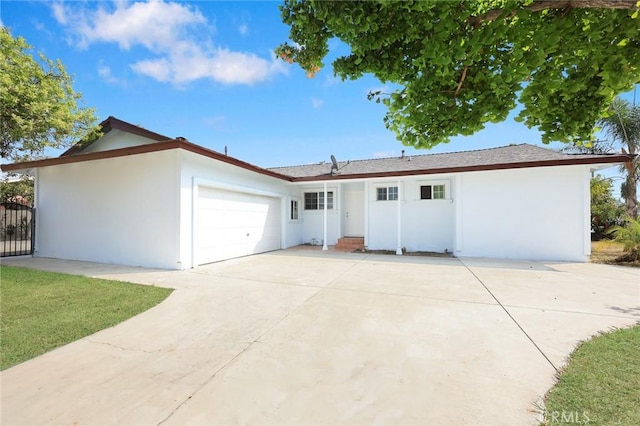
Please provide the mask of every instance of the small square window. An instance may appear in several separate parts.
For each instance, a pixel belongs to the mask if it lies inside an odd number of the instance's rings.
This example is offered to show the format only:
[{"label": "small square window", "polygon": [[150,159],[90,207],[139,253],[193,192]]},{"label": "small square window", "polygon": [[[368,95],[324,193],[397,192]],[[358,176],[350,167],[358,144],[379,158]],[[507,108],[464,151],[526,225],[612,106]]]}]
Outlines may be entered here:
[{"label": "small square window", "polygon": [[[304,210],[324,210],[324,191],[320,192],[310,192],[304,193]],[[327,192],[327,209],[329,210],[333,209],[333,192]]]},{"label": "small square window", "polygon": [[424,185],[420,187],[421,193],[421,197],[419,197],[423,200],[430,199],[432,199],[432,186],[430,185]]},{"label": "small square window", "polygon": [[392,187],[382,187],[376,188],[376,197],[377,201],[398,200],[398,189],[397,185]]},{"label": "small square window", "polygon": [[445,192],[445,184],[439,184],[437,185],[422,185],[420,188],[420,199],[424,200],[437,199],[446,199]]},{"label": "small square window", "polygon": [[445,199],[445,185],[433,185],[433,199]]},{"label": "small square window", "polygon": [[290,217],[291,220],[297,220],[299,219],[298,206],[298,201],[296,200],[291,200],[291,204]]},{"label": "small square window", "polygon": [[389,187],[388,190],[388,200],[398,200],[398,187],[396,186],[392,187]]},{"label": "small square window", "polygon": [[317,192],[314,192],[310,193],[304,193],[304,201],[305,199],[304,206],[305,210],[317,210],[318,208],[318,194]]}]

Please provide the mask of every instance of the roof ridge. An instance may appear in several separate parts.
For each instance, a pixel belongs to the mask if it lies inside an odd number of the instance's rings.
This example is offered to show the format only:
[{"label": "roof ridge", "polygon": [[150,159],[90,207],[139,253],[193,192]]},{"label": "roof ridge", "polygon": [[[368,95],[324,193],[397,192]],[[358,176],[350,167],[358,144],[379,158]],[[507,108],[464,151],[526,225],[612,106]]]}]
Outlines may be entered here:
[{"label": "roof ridge", "polygon": [[[439,153],[416,154],[405,155],[404,158],[411,157],[422,157],[438,155],[444,155],[476,152],[494,150],[507,148],[515,146],[521,146],[525,145],[556,152],[549,148],[545,148],[527,143],[521,143],[519,144],[510,144],[505,146],[484,148],[469,150],[463,150]],[[401,159],[404,157],[393,156],[388,157],[384,157],[370,158],[350,160],[338,161],[339,164],[342,163],[348,164],[357,162],[397,159]],[[318,162],[314,163],[300,164],[294,165],[270,167],[267,169],[279,169],[296,167],[317,166],[331,163],[328,162]]]}]

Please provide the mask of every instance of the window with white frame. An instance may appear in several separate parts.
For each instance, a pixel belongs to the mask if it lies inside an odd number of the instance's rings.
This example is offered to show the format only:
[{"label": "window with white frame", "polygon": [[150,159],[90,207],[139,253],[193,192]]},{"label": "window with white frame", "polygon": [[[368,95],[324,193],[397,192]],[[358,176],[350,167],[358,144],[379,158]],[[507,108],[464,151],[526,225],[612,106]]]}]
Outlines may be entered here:
[{"label": "window with white frame", "polygon": [[[304,210],[324,210],[324,191],[317,192],[304,192]],[[333,192],[328,190],[327,195],[327,209],[329,210],[333,209],[334,202]]]},{"label": "window with white frame", "polygon": [[439,199],[446,199],[446,188],[444,184],[434,184],[430,185],[420,185],[420,199],[424,200]]},{"label": "window with white frame", "polygon": [[380,187],[376,188],[376,197],[377,201],[385,201],[398,200],[398,186],[391,186],[389,187]]},{"label": "window with white frame", "polygon": [[290,219],[293,220],[298,220],[299,218],[299,205],[297,200],[291,200],[290,205]]}]

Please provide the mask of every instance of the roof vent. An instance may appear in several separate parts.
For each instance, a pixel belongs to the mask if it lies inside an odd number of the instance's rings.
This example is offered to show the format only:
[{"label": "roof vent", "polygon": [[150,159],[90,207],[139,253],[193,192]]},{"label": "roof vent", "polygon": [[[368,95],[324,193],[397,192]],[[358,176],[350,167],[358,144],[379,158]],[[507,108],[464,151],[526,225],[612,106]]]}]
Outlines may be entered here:
[{"label": "roof vent", "polygon": [[403,150],[401,151],[401,155],[400,159],[401,158],[403,159],[405,156],[405,150]]}]

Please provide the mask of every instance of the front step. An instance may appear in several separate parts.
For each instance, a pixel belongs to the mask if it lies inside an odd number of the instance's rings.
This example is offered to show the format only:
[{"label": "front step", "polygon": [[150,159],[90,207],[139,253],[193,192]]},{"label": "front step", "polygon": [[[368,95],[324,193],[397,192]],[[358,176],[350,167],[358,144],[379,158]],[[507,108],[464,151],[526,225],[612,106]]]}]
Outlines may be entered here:
[{"label": "front step", "polygon": [[344,237],[339,239],[334,249],[341,250],[353,251],[358,250],[364,250],[365,246],[364,245],[364,237]]}]

